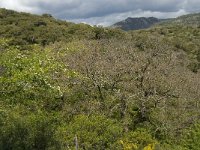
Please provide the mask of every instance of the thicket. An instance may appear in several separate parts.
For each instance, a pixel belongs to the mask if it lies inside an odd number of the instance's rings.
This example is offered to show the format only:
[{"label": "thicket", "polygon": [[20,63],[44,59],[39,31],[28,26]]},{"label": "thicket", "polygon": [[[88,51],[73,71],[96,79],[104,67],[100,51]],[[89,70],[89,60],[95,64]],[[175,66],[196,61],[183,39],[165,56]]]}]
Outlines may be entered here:
[{"label": "thicket", "polygon": [[[199,102],[200,98],[199,47],[199,28],[195,27],[170,26],[157,27],[150,29],[126,33],[118,30],[93,27],[81,24],[77,25],[56,20],[47,14],[40,16],[33,16],[29,14],[18,13],[2,9],[0,13],[0,38],[0,150],[34,150],[75,149],[77,143],[79,149],[86,150],[122,149],[127,150],[185,150],[189,149],[198,150],[200,141],[200,114]],[[33,43],[28,41],[30,33],[36,37]],[[24,22],[15,22],[27,16]],[[17,27],[20,31],[20,35],[15,35]],[[9,20],[14,28],[7,27]],[[29,30],[30,24],[34,26],[33,31]],[[42,40],[49,41],[43,45]],[[36,20],[29,21],[35,17]],[[56,33],[57,37],[51,34]],[[60,21],[59,28],[57,25]]]}]

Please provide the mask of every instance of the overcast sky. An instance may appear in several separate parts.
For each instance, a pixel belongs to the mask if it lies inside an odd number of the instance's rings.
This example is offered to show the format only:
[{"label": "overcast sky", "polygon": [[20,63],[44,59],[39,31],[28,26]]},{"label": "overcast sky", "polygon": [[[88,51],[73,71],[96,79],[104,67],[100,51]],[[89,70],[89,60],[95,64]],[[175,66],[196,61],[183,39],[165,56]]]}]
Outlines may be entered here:
[{"label": "overcast sky", "polygon": [[185,14],[195,12],[200,12],[200,0],[0,0],[0,7],[20,11],[34,13],[38,14],[49,13],[55,17],[60,19],[67,20],[75,22],[82,22],[87,23],[93,25],[102,25],[107,26],[119,21],[126,19],[128,17],[148,17],[152,16],[160,18],[167,18],[176,17]]}]

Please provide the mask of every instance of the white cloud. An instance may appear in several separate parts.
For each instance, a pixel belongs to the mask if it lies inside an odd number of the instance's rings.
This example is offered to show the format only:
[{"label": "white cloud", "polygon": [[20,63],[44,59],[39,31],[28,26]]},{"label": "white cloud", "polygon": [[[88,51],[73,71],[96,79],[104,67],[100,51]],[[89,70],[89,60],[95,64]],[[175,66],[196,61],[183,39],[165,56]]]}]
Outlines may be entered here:
[{"label": "white cloud", "polygon": [[18,11],[31,12],[35,13],[41,8],[37,7],[32,7],[25,4],[23,0],[1,0],[0,3],[0,7],[3,8],[12,9]]}]

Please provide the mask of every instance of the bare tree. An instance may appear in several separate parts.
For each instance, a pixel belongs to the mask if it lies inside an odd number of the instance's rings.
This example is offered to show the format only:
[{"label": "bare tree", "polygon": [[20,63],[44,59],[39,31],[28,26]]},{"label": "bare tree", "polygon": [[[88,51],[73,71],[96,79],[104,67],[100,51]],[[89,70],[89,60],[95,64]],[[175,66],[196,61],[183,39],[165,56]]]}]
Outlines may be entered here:
[{"label": "bare tree", "polygon": [[[155,127],[155,134],[160,130],[164,130],[168,133],[174,133],[189,121],[191,117],[187,115],[191,112],[198,114],[195,118],[199,115],[198,109],[199,105],[200,83],[199,78],[199,74],[192,73],[187,67],[189,61],[186,54],[182,51],[176,51],[161,39],[149,36],[144,42],[142,50],[132,41],[107,40],[95,41],[86,41],[87,48],[76,52],[66,56],[65,60],[71,70],[72,69],[79,74],[77,81],[78,82],[73,88],[77,88],[78,83],[80,85],[89,99],[99,101],[99,111],[105,113],[106,113],[112,117],[116,111],[125,124],[125,132],[142,122],[148,122]],[[131,110],[136,107],[136,114]],[[168,117],[171,117],[170,122],[168,121]]]}]

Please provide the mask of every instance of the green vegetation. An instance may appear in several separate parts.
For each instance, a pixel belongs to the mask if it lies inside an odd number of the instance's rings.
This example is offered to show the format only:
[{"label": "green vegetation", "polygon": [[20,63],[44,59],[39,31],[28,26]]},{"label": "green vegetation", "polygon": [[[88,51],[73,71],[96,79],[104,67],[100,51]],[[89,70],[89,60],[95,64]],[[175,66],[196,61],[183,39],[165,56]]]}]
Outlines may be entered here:
[{"label": "green vegetation", "polygon": [[200,28],[196,26],[169,25],[159,26],[145,30],[125,32],[114,29],[94,27],[83,24],[75,24],[54,19],[51,15],[46,14],[39,16],[0,9],[0,117],[0,150],[56,150],[76,149],[76,145],[81,150],[174,150],[198,150],[200,135],[200,115],[199,111],[200,93],[200,43]]},{"label": "green vegetation", "polygon": [[84,24],[76,24],[58,20],[54,19],[51,15],[45,14],[41,16],[33,15],[26,13],[18,13],[14,11],[4,9],[0,9],[0,20],[1,18],[0,25],[0,37],[3,38],[10,38],[12,39],[11,44],[14,45],[26,45],[25,47],[26,49],[27,45],[34,44],[39,44],[43,46],[53,43],[61,41],[67,42],[77,39],[75,40],[84,39],[97,39],[113,37],[119,37],[123,38],[125,33],[119,30],[118,31],[111,29],[92,27],[88,25]]},{"label": "green vegetation", "polygon": [[165,21],[160,23],[161,24],[166,25],[164,24],[169,25],[179,25],[183,26],[196,27],[200,27],[200,13],[193,13],[195,14],[190,14],[181,16],[174,19],[169,19]]}]

